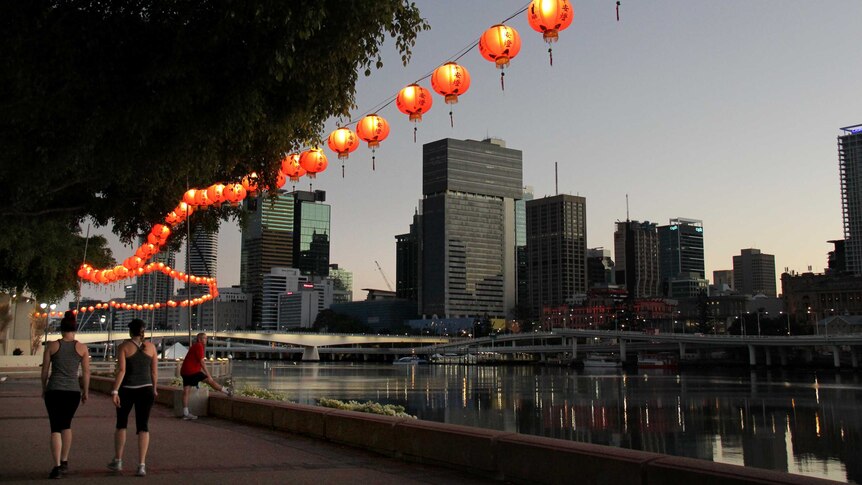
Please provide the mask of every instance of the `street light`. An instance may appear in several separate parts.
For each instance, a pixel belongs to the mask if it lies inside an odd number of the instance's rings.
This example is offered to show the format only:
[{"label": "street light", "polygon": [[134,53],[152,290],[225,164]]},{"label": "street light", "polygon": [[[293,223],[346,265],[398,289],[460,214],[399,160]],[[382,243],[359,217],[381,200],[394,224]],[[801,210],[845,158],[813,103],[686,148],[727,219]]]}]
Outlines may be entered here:
[{"label": "street light", "polygon": [[44,311],[47,309],[50,311],[46,311],[45,322],[45,340],[44,338],[45,347],[47,348],[48,337],[49,325],[50,312],[53,312],[56,308],[57,305],[53,303],[49,305],[44,302],[40,304],[40,308]]}]

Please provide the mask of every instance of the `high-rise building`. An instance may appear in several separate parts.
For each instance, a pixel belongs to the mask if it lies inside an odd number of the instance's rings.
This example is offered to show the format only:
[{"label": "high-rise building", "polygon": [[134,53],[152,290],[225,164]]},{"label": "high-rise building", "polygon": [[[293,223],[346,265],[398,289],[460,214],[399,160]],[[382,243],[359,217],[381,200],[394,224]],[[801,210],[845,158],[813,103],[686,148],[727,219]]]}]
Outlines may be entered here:
[{"label": "high-rise building", "polygon": [[[136,277],[134,301],[136,304],[163,303],[172,297],[174,292],[174,279],[158,271]],[[160,329],[167,328],[167,307],[165,304],[162,308],[155,310],[134,311],[132,318],[140,318],[148,324],[149,328]],[[161,263],[171,267],[175,266],[175,257],[172,251],[166,249],[161,251],[150,259],[150,262]],[[145,243],[146,239],[141,239],[141,244]]]},{"label": "high-rise building", "polygon": [[[207,277],[216,277],[218,268],[218,231],[209,231],[201,227],[197,227],[192,231],[191,238],[191,245],[187,244],[186,253],[189,259],[189,270],[192,275]],[[198,286],[201,290],[205,291],[206,287]]]},{"label": "high-rise building", "polygon": [[681,218],[670,219],[669,225],[657,227],[659,242],[659,263],[662,291],[665,296],[675,298],[696,296],[702,289],[706,288],[703,235],[703,225],[701,220]]},{"label": "high-rise building", "polygon": [[525,186],[522,199],[515,201],[516,251],[516,272],[517,276],[516,291],[516,303],[521,317],[525,317],[529,309],[529,279],[527,259],[527,219],[526,202],[533,199],[533,186]]},{"label": "high-rise building", "polygon": [[713,285],[720,289],[733,289],[734,282],[733,279],[733,270],[713,270]]},{"label": "high-rise building", "polygon": [[839,169],[841,190],[846,262],[847,271],[855,275],[862,275],[862,124],[840,128],[843,134],[838,137]]},{"label": "high-rise building", "polygon": [[584,197],[562,194],[554,196],[531,200],[526,203],[526,220],[527,226],[526,237],[527,267],[530,308],[530,315],[537,317],[541,315],[543,307],[558,307],[567,303],[572,305],[576,295],[585,295],[587,290],[586,251],[586,202]]},{"label": "high-rise building", "polygon": [[309,277],[301,275],[299,269],[293,268],[276,267],[271,269],[270,272],[263,277],[262,286],[262,296],[260,328],[264,330],[279,330],[279,299],[281,295],[287,292],[298,292],[302,284],[309,283]]},{"label": "high-rise building", "polygon": [[419,295],[420,275],[420,253],[422,218],[417,209],[414,215],[412,224],[410,226],[409,233],[396,235],[396,297],[417,303]]},{"label": "high-rise building", "polygon": [[484,141],[443,139],[423,146],[423,178],[420,313],[428,315],[451,316],[506,316],[516,303],[515,243],[515,200],[522,198],[522,151],[507,148],[502,140],[489,139]]},{"label": "high-rise building", "polygon": [[640,298],[661,296],[660,283],[658,244],[658,235],[655,223],[634,221],[617,222],[617,228],[614,234],[615,250],[615,278],[618,285],[624,285],[630,298]]},{"label": "high-rise building", "polygon": [[776,297],[776,284],[774,255],[764,254],[758,249],[742,249],[740,255],[733,256],[733,266],[734,288],[739,294],[748,295],[762,294],[766,296]]},{"label": "high-rise building", "polygon": [[242,232],[241,267],[241,285],[243,292],[252,295],[252,322],[256,327],[262,323],[263,279],[275,267],[287,268],[292,267],[299,269],[302,274],[320,278],[328,277],[329,265],[330,206],[322,203],[325,199],[325,191],[297,191],[289,193],[282,192],[275,201],[267,198],[247,199],[243,202],[250,216]]}]

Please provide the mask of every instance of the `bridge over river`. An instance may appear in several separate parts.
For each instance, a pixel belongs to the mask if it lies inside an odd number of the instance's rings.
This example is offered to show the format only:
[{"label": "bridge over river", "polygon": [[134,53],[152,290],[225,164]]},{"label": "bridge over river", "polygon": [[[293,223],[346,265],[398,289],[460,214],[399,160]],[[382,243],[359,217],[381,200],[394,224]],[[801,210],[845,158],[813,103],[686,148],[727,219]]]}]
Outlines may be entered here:
[{"label": "bridge over river", "polygon": [[[476,338],[435,336],[343,334],[225,331],[210,334],[210,341],[219,352],[239,351],[262,353],[302,353],[302,360],[320,360],[320,353],[335,354],[347,354],[430,355],[436,353],[469,353],[490,352],[501,355],[528,354],[535,356],[577,358],[579,352],[616,350],[624,362],[630,352],[647,351],[678,351],[681,359],[690,356],[690,352],[748,349],[749,365],[757,365],[760,354],[764,364],[771,365],[775,353],[782,365],[786,365],[788,354],[801,352],[809,361],[818,350],[831,353],[835,367],[840,367],[842,355],[847,356],[852,367],[858,367],[857,351],[862,345],[862,335],[752,336],[669,333],[650,334],[637,332],[569,329],[555,329],[549,332],[502,334]],[[90,344],[122,340],[126,336],[119,332],[78,332],[77,339]],[[155,330],[147,333],[148,337],[157,340],[187,342],[188,334],[182,331],[166,330]]]}]

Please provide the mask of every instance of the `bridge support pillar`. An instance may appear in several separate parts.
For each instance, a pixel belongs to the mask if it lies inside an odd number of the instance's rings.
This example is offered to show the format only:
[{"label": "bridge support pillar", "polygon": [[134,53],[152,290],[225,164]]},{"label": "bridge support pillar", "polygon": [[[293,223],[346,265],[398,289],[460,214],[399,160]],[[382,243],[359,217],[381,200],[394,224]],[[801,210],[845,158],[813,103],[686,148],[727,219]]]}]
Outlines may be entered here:
[{"label": "bridge support pillar", "polygon": [[771,351],[769,347],[764,347],[765,357],[765,362],[767,367],[771,367],[772,365],[772,360]]},{"label": "bridge support pillar", "polygon": [[681,342],[677,345],[679,345],[679,358],[681,362],[684,358],[685,354],[686,344],[682,342]]},{"label": "bridge support pillar", "polygon": [[850,355],[851,359],[851,365],[854,369],[859,367],[858,366],[858,358],[856,352],[854,351],[856,350],[851,347]]},{"label": "bridge support pillar", "polygon": [[804,359],[806,363],[810,363],[812,362],[814,358],[813,351],[809,349],[804,350]]},{"label": "bridge support pillar", "polygon": [[840,350],[838,346],[832,346],[833,359],[833,363],[835,368],[840,368]]},{"label": "bridge support pillar", "polygon": [[626,341],[621,339],[619,343],[620,353],[620,361],[624,363],[625,361],[626,363]]},{"label": "bridge support pillar", "polygon": [[755,366],[756,364],[756,353],[755,348],[754,346],[749,344],[747,347],[748,347],[749,357],[749,362],[750,366]]},{"label": "bridge support pillar", "polygon": [[572,357],[573,359],[577,358],[577,339],[578,338],[574,337],[572,339]]},{"label": "bridge support pillar", "polygon": [[783,367],[787,366],[787,358],[786,349],[782,347],[779,348],[779,353],[780,365]]},{"label": "bridge support pillar", "polygon": [[302,357],[302,361],[319,361],[320,359],[318,347],[314,346],[310,346],[308,347],[304,347],[304,351]]}]

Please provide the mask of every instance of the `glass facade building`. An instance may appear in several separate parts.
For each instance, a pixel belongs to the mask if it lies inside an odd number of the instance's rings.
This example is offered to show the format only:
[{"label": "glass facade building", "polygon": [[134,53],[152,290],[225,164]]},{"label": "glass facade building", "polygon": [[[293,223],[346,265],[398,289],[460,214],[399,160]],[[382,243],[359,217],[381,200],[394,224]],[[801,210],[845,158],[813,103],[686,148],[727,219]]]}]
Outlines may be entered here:
[{"label": "glass facade building", "polygon": [[[134,303],[141,304],[159,302],[165,302],[173,296],[175,279],[158,271],[136,277]],[[166,329],[168,321],[167,314],[167,305],[157,310],[132,310],[130,319],[139,318],[146,322],[151,329]],[[168,250],[163,250],[151,258],[150,262],[157,263],[161,262],[170,267],[175,267],[175,256],[173,252]],[[140,238],[140,244],[146,243],[146,239]]]},{"label": "glass facade building", "polygon": [[508,149],[500,139],[483,141],[445,139],[423,145],[423,177],[420,314],[445,316],[506,316],[516,304],[516,256],[515,201],[522,198],[522,153],[518,150]]},{"label": "glass facade building", "polygon": [[617,228],[614,234],[615,275],[616,283],[626,287],[629,298],[640,298],[661,296],[660,283],[658,236],[655,223],[634,221],[617,222]]},{"label": "glass facade building", "polygon": [[329,264],[330,206],[321,203],[325,200],[325,191],[297,191],[289,193],[282,191],[277,199],[261,197],[257,199],[246,199],[243,204],[249,215],[247,223],[242,232],[241,267],[241,289],[252,296],[252,325],[259,328],[262,321],[263,289],[264,276],[270,273],[272,268],[298,268],[302,274],[324,278],[329,275]]},{"label": "glass facade building", "polygon": [[661,284],[665,296],[677,298],[695,296],[706,286],[705,273],[703,225],[701,220],[680,218],[670,219],[668,225],[658,227]]},{"label": "glass facade building", "polygon": [[843,219],[843,228],[845,243],[846,270],[855,275],[862,275],[862,124],[841,128],[843,135],[838,136],[839,166]]}]

